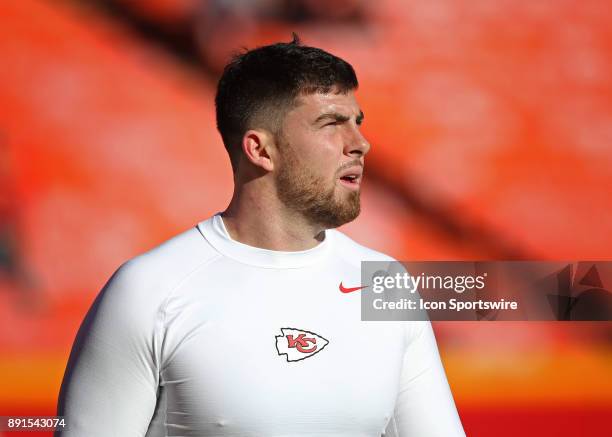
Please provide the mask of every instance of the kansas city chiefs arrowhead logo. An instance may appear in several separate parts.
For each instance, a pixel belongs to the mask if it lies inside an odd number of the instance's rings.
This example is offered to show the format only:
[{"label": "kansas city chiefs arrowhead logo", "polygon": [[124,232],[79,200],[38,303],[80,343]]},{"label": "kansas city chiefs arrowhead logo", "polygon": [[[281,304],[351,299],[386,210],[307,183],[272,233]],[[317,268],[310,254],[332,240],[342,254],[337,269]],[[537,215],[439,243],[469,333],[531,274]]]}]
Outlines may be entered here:
[{"label": "kansas city chiefs arrowhead logo", "polygon": [[279,356],[285,355],[288,362],[299,361],[312,356],[325,348],[329,341],[319,335],[312,332],[293,328],[281,328],[282,335],[276,336],[276,346]]}]

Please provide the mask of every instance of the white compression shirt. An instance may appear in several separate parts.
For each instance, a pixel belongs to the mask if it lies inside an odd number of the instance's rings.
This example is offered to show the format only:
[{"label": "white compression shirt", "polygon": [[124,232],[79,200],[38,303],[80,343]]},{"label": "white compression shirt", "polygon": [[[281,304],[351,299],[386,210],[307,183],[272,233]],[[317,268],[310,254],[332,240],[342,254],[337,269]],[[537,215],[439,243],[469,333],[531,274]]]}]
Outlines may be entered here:
[{"label": "white compression shirt", "polygon": [[360,292],[341,293],[338,285],[359,286],[361,260],[392,261],[390,257],[361,246],[336,230],[326,231],[325,240],[313,249],[299,252],[278,252],[253,247],[231,240],[219,214],[120,266],[99,295],[79,330],[62,384],[58,414],[65,416],[66,428],[60,435],[71,437],[194,436],[276,437],[303,436],[366,437],[392,436],[409,437],[456,437],[464,434],[442,366],[430,322],[361,322]]}]

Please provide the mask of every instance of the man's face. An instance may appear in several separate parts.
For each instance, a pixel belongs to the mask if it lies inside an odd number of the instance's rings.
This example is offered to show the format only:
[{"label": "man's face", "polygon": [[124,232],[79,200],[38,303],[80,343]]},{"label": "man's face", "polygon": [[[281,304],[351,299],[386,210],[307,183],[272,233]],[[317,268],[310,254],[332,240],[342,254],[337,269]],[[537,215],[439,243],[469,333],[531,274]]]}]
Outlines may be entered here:
[{"label": "man's face", "polygon": [[357,217],[360,211],[360,188],[365,155],[371,147],[359,131],[363,115],[352,92],[336,94],[332,92],[327,94],[317,93],[299,97],[296,107],[292,108],[286,115],[283,122],[281,134],[277,140],[280,158],[276,173],[276,182],[279,198],[288,208],[301,213],[309,220],[326,228],[334,228],[351,221]]}]

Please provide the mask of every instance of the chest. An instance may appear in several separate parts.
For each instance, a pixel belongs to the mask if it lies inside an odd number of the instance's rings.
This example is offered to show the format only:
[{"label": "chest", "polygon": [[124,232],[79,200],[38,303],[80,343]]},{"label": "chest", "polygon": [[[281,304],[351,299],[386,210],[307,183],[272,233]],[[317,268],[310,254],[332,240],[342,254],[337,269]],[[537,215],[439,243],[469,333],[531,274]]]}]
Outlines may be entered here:
[{"label": "chest", "polygon": [[[227,431],[228,435],[303,435],[324,434],[326,429],[330,435],[379,435],[393,411],[399,381],[403,350],[403,337],[397,326],[390,322],[361,322],[359,293],[344,294],[339,291],[340,278],[324,277],[312,282],[306,277],[300,279],[268,275],[264,278],[245,277],[219,288],[183,293],[172,302],[165,328],[161,382],[166,398],[167,420],[181,422],[178,416],[173,419],[172,412],[189,415],[195,430],[201,433]],[[348,277],[345,281],[359,281],[358,277]]]}]

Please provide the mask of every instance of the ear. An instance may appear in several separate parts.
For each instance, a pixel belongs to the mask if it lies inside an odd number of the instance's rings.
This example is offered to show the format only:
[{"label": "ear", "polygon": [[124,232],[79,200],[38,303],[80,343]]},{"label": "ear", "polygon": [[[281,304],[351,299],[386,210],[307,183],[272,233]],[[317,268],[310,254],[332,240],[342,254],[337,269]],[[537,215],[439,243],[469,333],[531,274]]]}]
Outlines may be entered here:
[{"label": "ear", "polygon": [[242,149],[246,158],[254,165],[268,171],[272,171],[274,167],[273,161],[274,151],[274,143],[272,135],[268,132],[264,130],[248,130],[244,135],[242,139]]}]

